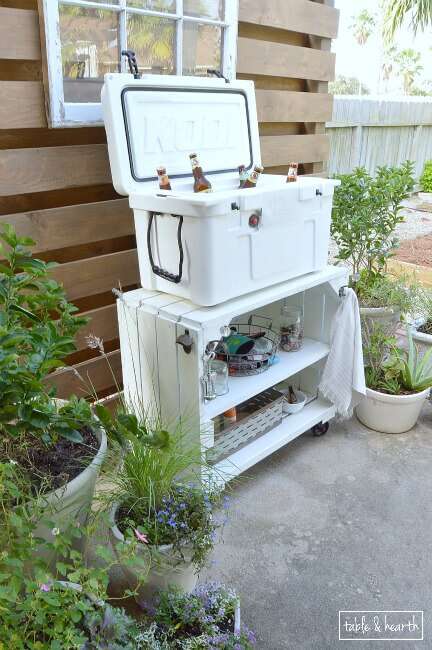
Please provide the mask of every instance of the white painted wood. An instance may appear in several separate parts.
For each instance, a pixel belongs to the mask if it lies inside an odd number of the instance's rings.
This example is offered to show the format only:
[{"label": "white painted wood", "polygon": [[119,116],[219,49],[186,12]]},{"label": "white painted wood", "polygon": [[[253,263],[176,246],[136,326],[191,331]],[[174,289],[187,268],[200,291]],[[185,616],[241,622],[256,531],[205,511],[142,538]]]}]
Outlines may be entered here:
[{"label": "white painted wood", "polygon": [[329,345],[310,339],[304,339],[303,346],[298,352],[288,352],[278,351],[279,362],[274,364],[269,370],[255,376],[229,377],[229,392],[225,395],[206,403],[202,408],[206,419],[211,419],[233,407],[260,393],[270,387],[292,376],[328,355]]},{"label": "white painted wood", "polygon": [[[64,5],[76,5],[93,9],[104,9],[119,14],[119,55],[122,50],[127,48],[126,12],[174,20],[176,32],[175,47],[176,74],[182,75],[183,21],[221,26],[222,31],[221,54],[222,74],[231,80],[235,79],[237,42],[238,0],[230,0],[226,4],[225,16],[223,20],[217,20],[184,16],[182,0],[177,0],[176,12],[172,13],[128,6],[126,0],[121,0],[118,4],[95,2],[91,0],[61,0]],[[44,18],[46,41],[48,90],[49,122],[51,127],[74,127],[103,124],[101,103],[73,103],[65,102],[64,97],[59,24],[59,0],[43,0]],[[123,60],[120,64],[122,70],[126,70]]]},{"label": "white painted wood", "polygon": [[291,415],[284,419],[281,424],[225,459],[215,464],[215,470],[219,476],[224,477],[226,481],[234,478],[299,436],[319,422],[328,422],[335,414],[335,407],[328,402],[319,398],[309,404],[297,414]]},{"label": "white painted wood", "polygon": [[[299,293],[316,286],[332,281],[337,285],[340,281],[340,286],[346,283],[346,269],[334,266],[328,266],[322,270],[301,276],[254,292],[212,307],[197,307],[193,310],[193,304],[186,301],[180,304],[187,304],[192,305],[192,310],[184,315],[183,323],[199,324],[203,327],[210,327],[216,325],[220,322],[227,324],[235,317],[258,309],[274,302]],[[337,293],[336,285],[333,290]]]},{"label": "white painted wood", "polygon": [[[331,320],[339,304],[338,288],[346,283],[346,269],[328,266],[324,271],[307,275],[242,297],[212,308],[202,308],[171,295],[139,289],[125,294],[122,299],[131,313],[131,319],[135,324],[136,334],[127,340],[125,324],[120,322],[120,338],[122,353],[125,393],[131,394],[136,384],[133,361],[138,362],[141,402],[153,402],[152,389],[157,388],[157,401],[164,415],[172,420],[181,419],[181,427],[201,448],[203,452],[214,444],[213,417],[288,378],[295,385],[315,397],[325,359],[329,351],[328,340]],[[282,301],[288,297],[289,304],[302,304],[307,321],[305,325],[306,333],[317,338],[306,338],[302,349],[294,353],[278,352],[279,362],[262,374],[246,377],[231,377],[229,381],[230,393],[207,403],[203,400],[201,383],[204,350],[208,342],[221,336],[220,327],[251,313],[269,313],[274,319],[274,329],[278,329],[278,318]],[[313,399],[300,413],[290,416],[282,424],[216,465],[216,474],[234,476],[244,471],[263,458],[321,421],[326,422],[334,415],[334,407],[322,399]],[[193,340],[192,352],[187,355],[175,341],[187,329]]]}]

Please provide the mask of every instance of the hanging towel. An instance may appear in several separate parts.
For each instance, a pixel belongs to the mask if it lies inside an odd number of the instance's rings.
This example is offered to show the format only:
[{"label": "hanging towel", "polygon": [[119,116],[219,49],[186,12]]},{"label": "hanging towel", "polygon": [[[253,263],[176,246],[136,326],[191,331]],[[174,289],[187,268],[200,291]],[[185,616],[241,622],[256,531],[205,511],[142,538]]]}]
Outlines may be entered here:
[{"label": "hanging towel", "polygon": [[353,289],[347,288],[335,315],[331,326],[330,341],[330,350],[319,386],[319,390],[323,397],[335,404],[337,414],[343,418],[351,417],[354,408],[366,394],[364,370],[360,315],[357,297]]}]

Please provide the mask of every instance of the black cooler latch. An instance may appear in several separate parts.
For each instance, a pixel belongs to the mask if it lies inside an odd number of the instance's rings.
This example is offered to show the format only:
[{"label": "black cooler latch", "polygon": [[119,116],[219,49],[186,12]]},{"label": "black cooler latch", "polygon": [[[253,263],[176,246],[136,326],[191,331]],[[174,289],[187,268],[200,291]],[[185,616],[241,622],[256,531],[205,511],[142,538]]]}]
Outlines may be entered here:
[{"label": "black cooler latch", "polygon": [[135,52],[131,50],[122,50],[121,55],[126,57],[128,62],[130,73],[133,74],[134,78],[136,79],[140,79],[141,77],[140,73],[139,73],[137,61]]},{"label": "black cooler latch", "polygon": [[215,69],[209,69],[211,68],[207,69],[207,73],[218,78],[224,79],[226,83],[230,83],[229,79],[224,76],[219,70]]}]

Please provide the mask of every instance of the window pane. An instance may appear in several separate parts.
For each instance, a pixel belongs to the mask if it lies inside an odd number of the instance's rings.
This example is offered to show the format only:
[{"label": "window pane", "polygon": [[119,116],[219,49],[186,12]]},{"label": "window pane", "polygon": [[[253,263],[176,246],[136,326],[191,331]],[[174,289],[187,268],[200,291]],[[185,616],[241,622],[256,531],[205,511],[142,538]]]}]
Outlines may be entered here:
[{"label": "window pane", "polygon": [[168,19],[129,13],[127,17],[127,36],[128,48],[135,51],[140,72],[144,73],[161,74],[173,74],[174,70],[174,62],[175,22]]},{"label": "window pane", "polygon": [[183,7],[184,5],[184,14],[193,16],[210,18],[217,20],[223,20],[224,16],[224,0],[184,0]]},{"label": "window pane", "polygon": [[131,7],[151,10],[165,12],[170,12],[175,13],[176,7],[176,0],[127,0],[127,6]]},{"label": "window pane", "polygon": [[202,76],[207,76],[207,68],[221,70],[221,28],[216,26],[192,23],[185,21],[183,27],[183,74],[187,75]]},{"label": "window pane", "polygon": [[99,102],[104,73],[118,71],[118,22],[116,13],[104,10],[94,9],[89,9],[82,7],[61,5],[59,9],[60,15],[60,32],[65,102]]}]

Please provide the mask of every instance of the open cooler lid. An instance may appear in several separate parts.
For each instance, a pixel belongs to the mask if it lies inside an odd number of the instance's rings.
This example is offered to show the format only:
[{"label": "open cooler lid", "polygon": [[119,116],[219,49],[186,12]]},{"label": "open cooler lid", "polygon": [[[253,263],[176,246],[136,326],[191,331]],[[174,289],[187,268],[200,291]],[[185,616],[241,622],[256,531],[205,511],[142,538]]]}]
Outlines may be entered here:
[{"label": "open cooler lid", "polygon": [[244,163],[247,169],[261,161],[254,84],[249,81],[236,81],[228,83],[221,79],[153,75],[148,75],[136,80],[132,74],[106,74],[102,95],[102,103],[113,183],[117,192],[124,195],[147,192],[158,187],[156,170],[157,166],[166,166],[170,179],[191,177],[190,153],[196,152],[207,176],[218,174],[228,177],[238,173],[238,166]]}]

